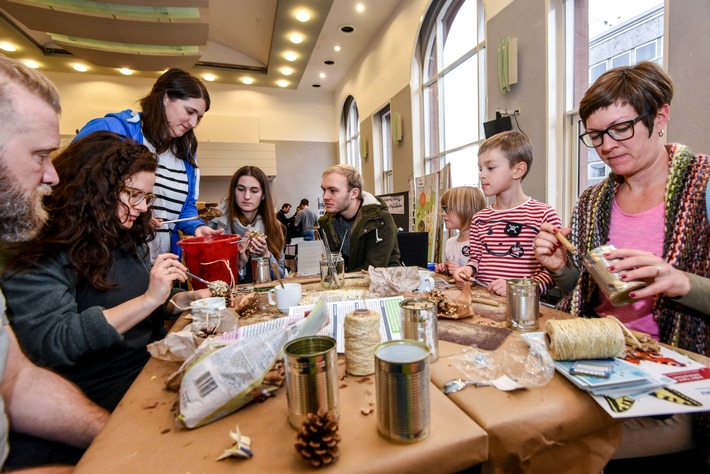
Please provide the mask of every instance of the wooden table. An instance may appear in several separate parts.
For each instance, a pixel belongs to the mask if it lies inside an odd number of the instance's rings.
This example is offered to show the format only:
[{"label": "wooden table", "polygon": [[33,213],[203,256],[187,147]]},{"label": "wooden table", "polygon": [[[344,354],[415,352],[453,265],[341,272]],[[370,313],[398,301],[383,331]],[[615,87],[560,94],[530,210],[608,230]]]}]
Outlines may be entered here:
[{"label": "wooden table", "polygon": [[[165,380],[180,365],[152,359],[145,367],[112,415],[107,425],[88,450],[76,468],[76,473],[128,474],[143,473],[235,473],[315,472],[300,457],[294,447],[296,433],[288,424],[285,388],[280,389],[275,398],[243,408],[227,417],[195,430],[178,429],[174,422],[174,410],[177,394],[162,390]],[[340,457],[330,471],[341,473],[456,472],[485,461],[488,453],[488,438],[483,429],[434,386],[430,384],[431,402],[431,431],[427,439],[411,444],[395,444],[384,439],[377,433],[377,414],[363,415],[362,410],[375,400],[374,377],[349,377],[340,382]],[[215,462],[216,457],[233,444],[229,434],[238,424],[242,433],[251,437],[254,457],[248,460],[231,459]],[[180,320],[175,326],[178,330],[185,322]],[[340,360],[339,371],[343,373],[344,363]]]}]

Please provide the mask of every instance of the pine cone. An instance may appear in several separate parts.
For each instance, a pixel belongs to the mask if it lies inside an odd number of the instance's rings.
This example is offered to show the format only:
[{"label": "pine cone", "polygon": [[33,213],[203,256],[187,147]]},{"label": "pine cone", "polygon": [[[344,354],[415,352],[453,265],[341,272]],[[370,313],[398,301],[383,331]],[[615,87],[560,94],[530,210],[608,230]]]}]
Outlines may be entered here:
[{"label": "pine cone", "polygon": [[295,447],[302,457],[314,467],[318,467],[331,464],[336,460],[339,455],[338,445],[341,436],[337,433],[338,429],[338,424],[337,420],[333,414],[328,412],[324,408],[320,408],[317,413],[309,413],[300,430],[297,436],[297,440]]}]

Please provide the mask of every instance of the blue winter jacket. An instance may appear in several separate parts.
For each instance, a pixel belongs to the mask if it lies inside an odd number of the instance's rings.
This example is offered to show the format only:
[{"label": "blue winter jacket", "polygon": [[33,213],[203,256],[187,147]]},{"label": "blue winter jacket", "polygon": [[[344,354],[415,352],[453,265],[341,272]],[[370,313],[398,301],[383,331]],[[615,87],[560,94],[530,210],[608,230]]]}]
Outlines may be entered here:
[{"label": "blue winter jacket", "polygon": [[[128,137],[142,144],[144,139],[141,124],[141,113],[128,109],[121,112],[108,114],[104,117],[91,120],[79,131],[74,141],[96,131],[111,131]],[[198,214],[196,205],[197,176],[194,166],[184,159],[188,182],[188,196],[182,208],[178,218],[197,217],[193,220],[176,223],[174,229],[193,236],[197,226],[206,225],[202,219],[197,218]],[[181,257],[181,249],[177,244],[180,235],[174,230],[171,234],[171,252]]]}]

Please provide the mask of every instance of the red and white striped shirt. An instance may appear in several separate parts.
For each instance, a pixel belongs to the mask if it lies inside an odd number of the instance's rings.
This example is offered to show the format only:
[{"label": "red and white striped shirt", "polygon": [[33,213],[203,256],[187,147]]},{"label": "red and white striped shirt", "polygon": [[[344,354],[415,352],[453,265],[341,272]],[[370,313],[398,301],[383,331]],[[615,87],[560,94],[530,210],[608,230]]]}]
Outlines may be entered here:
[{"label": "red and white striped shirt", "polygon": [[470,257],[467,264],[473,267],[476,278],[486,284],[498,279],[533,278],[539,282],[541,293],[546,292],[554,284],[551,276],[539,263],[534,256],[532,245],[542,223],[548,223],[561,228],[561,218],[551,206],[529,198],[526,202],[514,208],[503,210],[495,210],[490,206],[473,215],[470,233]]}]

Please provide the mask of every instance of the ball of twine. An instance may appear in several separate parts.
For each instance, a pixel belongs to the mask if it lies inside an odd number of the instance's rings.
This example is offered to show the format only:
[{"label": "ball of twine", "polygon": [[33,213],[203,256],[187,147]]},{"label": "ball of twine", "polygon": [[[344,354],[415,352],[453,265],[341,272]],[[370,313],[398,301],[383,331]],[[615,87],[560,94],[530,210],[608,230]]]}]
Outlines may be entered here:
[{"label": "ball of twine", "polygon": [[349,374],[358,376],[374,374],[375,370],[375,360],[374,355],[375,347],[381,342],[380,333],[380,314],[366,309],[358,309],[347,314],[343,323],[344,334],[346,365],[346,369]]},{"label": "ball of twine", "polygon": [[576,318],[564,320],[551,320],[546,323],[545,330],[545,338],[550,354],[554,360],[570,360],[607,358],[619,356],[623,353],[625,346],[624,334],[620,322],[614,318],[600,318],[594,319]]}]

